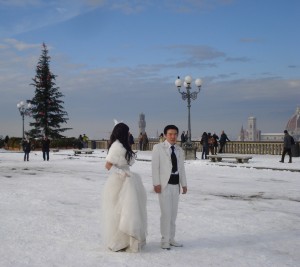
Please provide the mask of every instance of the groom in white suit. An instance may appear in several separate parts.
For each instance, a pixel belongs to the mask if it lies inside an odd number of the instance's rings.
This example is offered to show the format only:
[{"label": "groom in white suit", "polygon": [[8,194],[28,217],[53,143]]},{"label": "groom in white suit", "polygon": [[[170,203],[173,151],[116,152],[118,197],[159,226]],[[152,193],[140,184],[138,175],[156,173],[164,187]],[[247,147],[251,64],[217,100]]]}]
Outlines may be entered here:
[{"label": "groom in white suit", "polygon": [[182,193],[186,195],[187,189],[187,185],[184,164],[184,153],[181,147],[176,144],[178,133],[178,128],[174,125],[169,125],[164,128],[164,133],[166,140],[162,143],[157,144],[153,147],[152,158],[152,174],[154,189],[154,191],[158,194],[161,212],[160,224],[161,236],[161,247],[164,249],[170,249],[170,246],[181,247],[183,245],[175,241],[175,232],[176,224],[175,224],[177,215],[180,190],[180,185],[182,188]]}]

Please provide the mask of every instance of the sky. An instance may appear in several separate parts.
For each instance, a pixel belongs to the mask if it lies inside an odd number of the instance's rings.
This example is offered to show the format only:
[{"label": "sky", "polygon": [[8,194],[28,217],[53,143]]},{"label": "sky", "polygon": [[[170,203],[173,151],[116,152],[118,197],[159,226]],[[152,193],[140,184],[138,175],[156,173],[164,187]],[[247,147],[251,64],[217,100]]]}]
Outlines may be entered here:
[{"label": "sky", "polygon": [[[183,79],[187,75],[204,80],[200,92],[191,105],[192,138],[199,138],[204,131],[220,133],[223,129],[233,141],[237,137],[242,126],[247,129],[247,118],[253,116],[257,118],[257,127],[264,133],[277,133],[283,131],[289,119],[300,105],[300,46],[299,23],[300,2],[296,0],[156,0],[59,0],[0,0],[0,135],[22,136],[22,120],[16,105],[19,101],[33,98],[35,89],[31,84],[42,48],[42,42],[46,43],[51,58],[50,67],[53,74],[57,75],[56,84],[64,95],[64,107],[68,114],[68,127],[73,129],[63,133],[67,136],[76,136],[85,133],[92,139],[100,139],[108,137],[114,125],[114,119],[128,124],[135,138],[138,134],[139,114],[144,113],[146,120],[146,131],[149,136],[156,136],[168,124],[176,124],[180,131],[188,129],[188,113],[187,102],[183,100],[174,83],[178,76]],[[25,130],[29,129],[30,117],[25,117]],[[196,85],[192,85],[192,91],[197,91]]]}]

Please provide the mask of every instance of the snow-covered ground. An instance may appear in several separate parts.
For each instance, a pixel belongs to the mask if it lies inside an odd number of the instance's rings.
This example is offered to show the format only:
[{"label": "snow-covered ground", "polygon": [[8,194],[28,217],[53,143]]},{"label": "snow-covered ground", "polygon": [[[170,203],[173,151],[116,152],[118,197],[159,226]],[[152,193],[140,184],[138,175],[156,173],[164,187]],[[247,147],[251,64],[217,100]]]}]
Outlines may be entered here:
[{"label": "snow-covered ground", "polygon": [[[160,214],[157,196],[152,190],[151,169],[151,152],[138,152],[138,160],[131,169],[141,174],[147,192],[148,230],[147,244],[141,253],[110,252],[102,246],[101,197],[103,186],[107,178],[107,173],[104,167],[105,150],[95,150],[95,154],[74,156],[72,150],[65,150],[55,153],[50,152],[50,162],[43,162],[41,152],[31,152],[29,162],[24,162],[22,153],[10,153],[0,150],[0,267],[48,267],[53,266],[74,267],[125,266],[137,267],[150,266],[178,266],[267,267],[300,266],[300,173],[294,170],[300,170],[300,158],[293,158],[293,163],[279,163],[280,156],[254,155],[248,164],[237,164],[233,162],[212,163],[206,160],[186,161],[186,168],[188,183],[188,195],[181,195],[177,223],[177,240],[184,244],[184,248],[173,248],[169,251],[161,250],[160,243],[159,219]],[[272,170],[272,168],[289,169],[295,171],[283,170]]]}]

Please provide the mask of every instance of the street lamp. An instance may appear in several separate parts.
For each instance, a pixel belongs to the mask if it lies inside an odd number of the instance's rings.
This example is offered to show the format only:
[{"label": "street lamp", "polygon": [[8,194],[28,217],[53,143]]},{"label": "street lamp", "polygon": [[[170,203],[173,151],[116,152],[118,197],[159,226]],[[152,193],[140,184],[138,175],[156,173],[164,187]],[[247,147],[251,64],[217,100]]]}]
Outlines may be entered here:
[{"label": "street lamp", "polygon": [[24,116],[30,116],[31,103],[30,105],[27,100],[27,105],[24,101],[20,101],[17,105],[17,107],[19,110],[20,114],[22,117],[22,138],[24,141]]},{"label": "street lamp", "polygon": [[202,84],[202,80],[198,78],[195,81],[195,85],[197,86],[198,90],[198,91],[191,92],[192,86],[191,88],[192,78],[191,76],[186,76],[184,80],[183,84],[186,89],[186,93],[185,91],[181,92],[180,90],[182,85],[182,81],[178,75],[178,79],[175,82],[176,87],[178,88],[178,92],[182,95],[182,100],[187,100],[188,106],[187,104],[188,110],[188,139],[184,145],[185,155],[186,155],[186,159],[196,159],[196,149],[197,149],[194,145],[191,140],[191,118],[190,113],[191,103],[191,99],[194,100],[197,98],[197,94],[200,92]]}]

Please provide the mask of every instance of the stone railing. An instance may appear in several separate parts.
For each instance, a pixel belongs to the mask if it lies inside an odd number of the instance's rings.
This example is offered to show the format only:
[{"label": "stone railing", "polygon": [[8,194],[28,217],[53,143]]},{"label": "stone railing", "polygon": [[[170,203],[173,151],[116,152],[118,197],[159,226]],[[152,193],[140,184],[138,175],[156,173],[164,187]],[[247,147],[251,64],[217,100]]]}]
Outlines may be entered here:
[{"label": "stone railing", "polygon": [[[227,142],[223,149],[223,153],[246,154],[260,154],[281,155],[283,148],[283,142],[252,142],[244,141],[246,142],[236,141]],[[107,149],[108,145],[108,140],[97,140],[93,141],[89,141],[88,146],[89,148],[98,149]],[[292,154],[297,157],[300,156],[299,143],[298,141],[292,148]],[[198,152],[202,152],[202,146],[199,141],[193,141],[196,147]],[[150,141],[148,145],[147,150],[152,150],[154,145],[158,143],[157,141]],[[132,147],[133,150],[139,150],[139,146],[136,142]],[[177,143],[180,145],[180,142]]]},{"label": "stone railing", "polygon": [[262,154],[279,155],[282,153],[283,147],[283,143],[281,142],[227,142],[225,146],[224,153],[248,154]]}]

